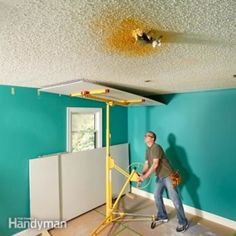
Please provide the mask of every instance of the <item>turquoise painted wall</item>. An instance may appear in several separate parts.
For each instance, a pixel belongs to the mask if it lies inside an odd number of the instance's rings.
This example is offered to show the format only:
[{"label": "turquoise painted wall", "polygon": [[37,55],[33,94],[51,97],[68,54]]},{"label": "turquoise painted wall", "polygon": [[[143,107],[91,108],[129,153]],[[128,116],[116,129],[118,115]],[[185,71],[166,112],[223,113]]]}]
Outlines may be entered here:
[{"label": "turquoise painted wall", "polygon": [[[166,150],[172,164],[181,171],[184,181],[184,185],[180,187],[181,195],[184,203],[197,208],[232,220],[236,220],[236,129],[236,89],[207,92],[191,93],[165,96],[161,96],[163,100],[169,101],[166,106],[129,108],[128,113],[128,139],[130,144],[131,162],[143,161],[144,155],[146,149],[143,136],[147,130],[152,130],[156,132],[158,141]],[[151,184],[145,190],[149,192],[153,192],[155,186],[153,177]]]},{"label": "turquoise painted wall", "polygon": [[[23,88],[15,87],[15,95],[11,95],[11,87],[5,86],[0,86],[0,180],[0,236],[7,236],[17,232],[17,230],[8,230],[8,217],[29,217],[29,159],[42,155],[53,153],[66,151],[66,107],[103,107],[103,145],[105,145],[105,107],[103,103],[95,102],[77,98],[72,98],[65,96],[61,96],[54,94],[43,93],[38,97],[36,89]],[[112,135],[111,144],[127,143],[127,108],[117,107],[111,107],[111,131]]]}]

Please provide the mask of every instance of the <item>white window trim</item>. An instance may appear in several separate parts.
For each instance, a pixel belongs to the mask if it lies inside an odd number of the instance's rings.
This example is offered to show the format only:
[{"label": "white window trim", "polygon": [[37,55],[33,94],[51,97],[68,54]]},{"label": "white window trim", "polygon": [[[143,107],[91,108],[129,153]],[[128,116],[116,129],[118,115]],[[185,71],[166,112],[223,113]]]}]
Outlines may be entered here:
[{"label": "white window trim", "polygon": [[102,146],[102,108],[82,108],[72,107],[68,107],[67,110],[67,152],[71,152],[71,113],[86,113],[86,114],[90,113],[95,114],[95,128],[97,132],[96,133],[96,148],[101,148]]}]

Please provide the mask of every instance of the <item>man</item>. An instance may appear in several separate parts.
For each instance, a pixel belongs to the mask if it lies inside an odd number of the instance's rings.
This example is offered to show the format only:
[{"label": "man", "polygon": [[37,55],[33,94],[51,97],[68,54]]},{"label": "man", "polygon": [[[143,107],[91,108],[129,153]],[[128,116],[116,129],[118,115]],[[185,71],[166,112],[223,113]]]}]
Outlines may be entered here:
[{"label": "man", "polygon": [[154,194],[156,206],[158,211],[156,219],[157,222],[168,223],[168,218],[167,213],[164,205],[162,196],[165,189],[168,191],[168,194],[173,203],[175,207],[179,225],[177,226],[176,231],[179,232],[184,232],[189,227],[188,220],[186,219],[182,203],[180,198],[178,192],[177,188],[173,186],[170,176],[172,169],[161,146],[155,143],[156,139],[156,135],[153,131],[148,131],[144,137],[145,142],[147,146],[146,154],[146,158],[143,169],[142,173],[139,178],[140,183],[145,179],[151,176],[154,171],[157,177],[156,180],[156,189]]}]

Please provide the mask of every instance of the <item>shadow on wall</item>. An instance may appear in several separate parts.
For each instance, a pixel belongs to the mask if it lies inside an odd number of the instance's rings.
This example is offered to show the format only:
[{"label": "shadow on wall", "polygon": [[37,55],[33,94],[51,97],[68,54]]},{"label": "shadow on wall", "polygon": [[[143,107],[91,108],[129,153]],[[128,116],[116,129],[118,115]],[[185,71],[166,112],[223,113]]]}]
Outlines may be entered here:
[{"label": "shadow on wall", "polygon": [[194,208],[201,209],[201,207],[197,191],[200,185],[200,179],[194,174],[192,169],[188,162],[188,159],[185,151],[183,147],[176,145],[176,136],[172,133],[171,132],[168,136],[169,147],[167,148],[166,152],[168,159],[173,167],[175,169],[179,170],[180,173],[182,178],[182,184],[180,184],[178,188],[181,193],[183,191],[181,190],[185,187],[188,193],[192,200]]},{"label": "shadow on wall", "polygon": [[167,94],[163,95],[160,95],[148,96],[149,98],[154,100],[158,101],[167,105],[175,98],[176,98],[177,94]]}]

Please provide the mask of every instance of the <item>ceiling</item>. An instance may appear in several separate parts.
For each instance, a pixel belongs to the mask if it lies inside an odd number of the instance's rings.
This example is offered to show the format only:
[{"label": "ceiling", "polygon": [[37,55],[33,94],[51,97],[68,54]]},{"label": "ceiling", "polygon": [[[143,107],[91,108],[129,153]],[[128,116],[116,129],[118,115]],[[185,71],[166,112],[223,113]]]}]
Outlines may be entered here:
[{"label": "ceiling", "polygon": [[[50,85],[83,79],[125,90],[146,94],[162,94],[209,90],[228,88],[236,88],[236,23],[236,0],[195,0],[191,1],[177,0],[141,0],[137,1],[127,0],[93,0],[70,1],[60,0],[0,0],[0,84],[5,85],[41,88]],[[146,32],[152,32],[153,37],[162,36],[162,46],[154,48],[149,44],[137,43],[131,33],[138,28]]]}]

